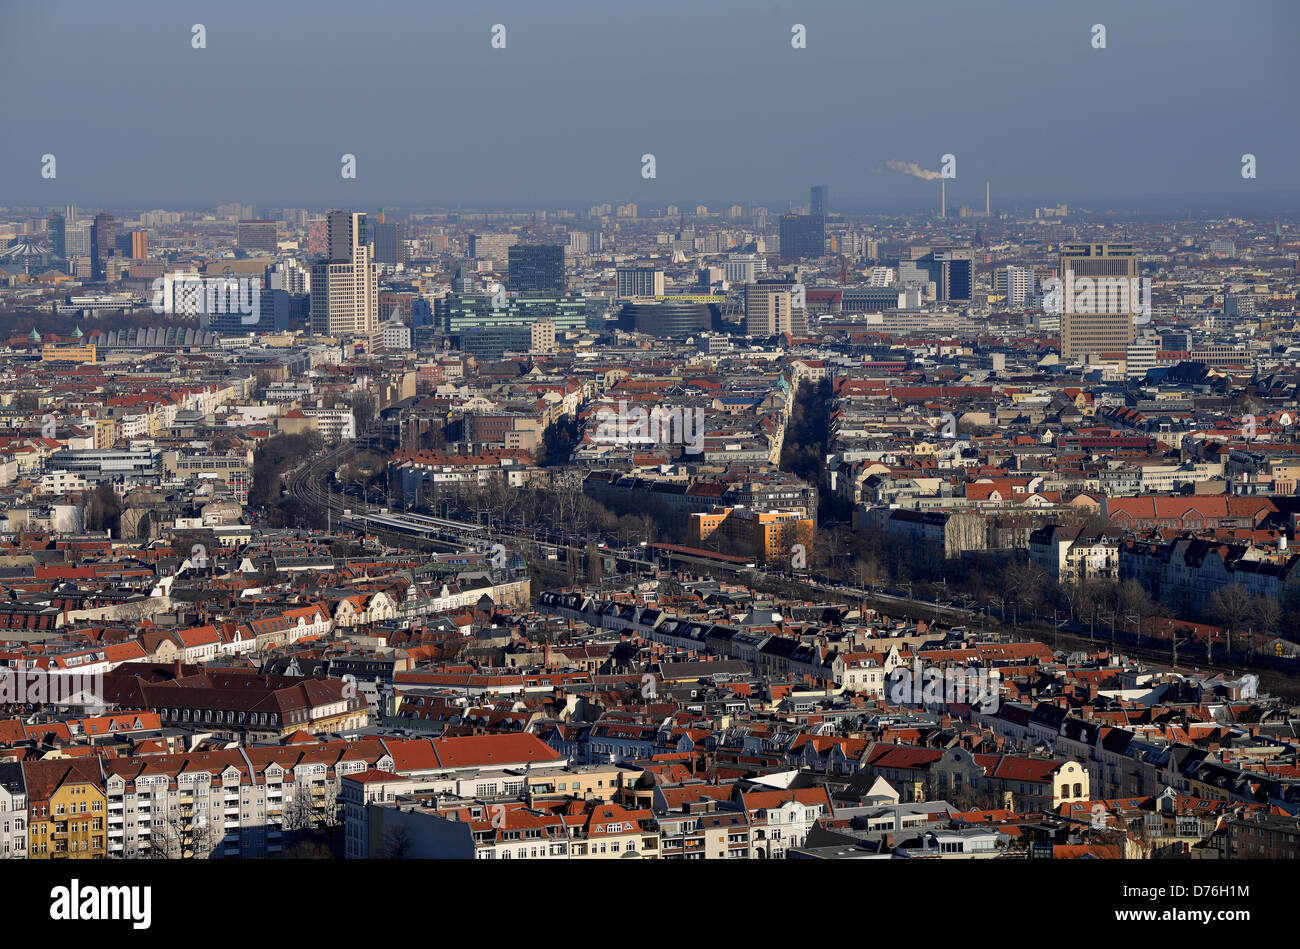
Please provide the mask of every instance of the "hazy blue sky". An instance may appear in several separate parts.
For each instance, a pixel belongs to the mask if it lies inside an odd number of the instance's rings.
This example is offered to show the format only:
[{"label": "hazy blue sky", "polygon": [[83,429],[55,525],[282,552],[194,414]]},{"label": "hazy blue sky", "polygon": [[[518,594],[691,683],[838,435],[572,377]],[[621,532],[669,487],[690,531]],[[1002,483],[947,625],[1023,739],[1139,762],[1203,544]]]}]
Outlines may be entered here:
[{"label": "hazy blue sky", "polygon": [[[1046,201],[1187,206],[1239,201],[1242,207],[1300,207],[1300,55],[1300,3],[1295,0],[1045,0],[885,2],[858,0],[487,0],[483,2],[143,0],[116,3],[0,0],[0,204],[76,204],[88,207],[203,207],[234,200],[261,206],[530,207],[636,201],[648,206],[806,203],[809,184],[829,184],[835,209],[936,203],[938,184],[882,170],[890,159],[936,168],[943,153],[957,156],[957,180],[949,183],[949,206],[982,203],[985,178],[991,179],[995,206]],[[357,180],[340,178],[340,155],[357,155]],[[1241,179],[1241,154],[1257,155],[1258,179]],[[57,179],[40,178],[41,154],[57,155]],[[657,179],[642,180],[640,155],[656,155]],[[807,26],[807,49],[790,47],[793,23]],[[489,47],[494,22],[507,27],[506,49]],[[191,48],[193,23],[207,26],[207,49]],[[1091,48],[1093,23],[1107,26],[1107,49]]]}]

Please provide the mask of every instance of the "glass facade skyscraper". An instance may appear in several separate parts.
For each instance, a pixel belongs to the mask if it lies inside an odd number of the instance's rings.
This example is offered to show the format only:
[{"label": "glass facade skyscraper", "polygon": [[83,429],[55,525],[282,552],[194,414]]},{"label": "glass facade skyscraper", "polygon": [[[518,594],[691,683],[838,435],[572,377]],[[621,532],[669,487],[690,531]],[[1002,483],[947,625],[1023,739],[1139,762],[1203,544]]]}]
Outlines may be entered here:
[{"label": "glass facade skyscraper", "polygon": [[781,217],[780,226],[780,253],[783,258],[792,259],[819,258],[825,256],[825,217],[819,214],[804,215],[786,214]]},{"label": "glass facade skyscraper", "polygon": [[101,213],[95,216],[91,234],[91,262],[92,278],[97,279],[103,278],[105,271],[105,263],[108,257],[112,256],[116,249],[116,222],[112,215],[107,213]]},{"label": "glass facade skyscraper", "polygon": [[825,184],[811,187],[810,206],[810,211],[812,215],[820,215],[824,217],[829,211],[829,188]]},{"label": "glass facade skyscraper", "polygon": [[62,214],[54,213],[49,218],[47,224],[47,233],[49,250],[52,255],[59,258],[66,258],[66,221]]},{"label": "glass facade skyscraper", "polygon": [[539,244],[533,245],[515,244],[508,249],[509,284],[511,291],[562,294],[565,288],[564,269],[564,248],[560,245]]}]

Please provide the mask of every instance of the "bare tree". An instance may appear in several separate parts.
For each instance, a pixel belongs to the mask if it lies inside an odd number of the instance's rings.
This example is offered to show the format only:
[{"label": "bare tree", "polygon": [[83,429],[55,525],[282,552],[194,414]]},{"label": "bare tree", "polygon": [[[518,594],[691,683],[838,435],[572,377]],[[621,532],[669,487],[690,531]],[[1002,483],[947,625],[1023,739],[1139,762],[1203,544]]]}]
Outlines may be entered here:
[{"label": "bare tree", "polygon": [[144,854],[145,859],[187,859],[206,858],[212,852],[215,842],[211,826],[201,814],[184,814],[176,812],[161,818],[154,818]]},{"label": "bare tree", "polygon": [[493,472],[489,477],[488,481],[483,491],[483,499],[485,507],[492,518],[498,522],[504,522],[514,508],[517,491],[508,485],[504,472]]},{"label": "bare tree", "polygon": [[414,844],[409,828],[404,825],[399,825],[387,829],[384,833],[383,844],[384,859],[406,859],[411,852]]},{"label": "bare tree", "polygon": [[1217,623],[1224,627],[1226,636],[1225,655],[1230,657],[1232,634],[1243,626],[1251,611],[1251,598],[1247,590],[1239,584],[1228,584],[1216,590],[1210,598],[1208,612]]},{"label": "bare tree", "polygon": [[853,571],[855,581],[860,588],[874,588],[883,575],[879,562],[874,557],[866,556],[857,558]]},{"label": "bare tree", "polygon": [[317,831],[325,830],[337,824],[337,806],[327,793],[319,795],[313,793],[310,785],[303,783],[293,785],[286,785],[286,790],[293,788],[293,797],[285,802],[282,814],[282,822],[285,830],[301,836]]},{"label": "bare tree", "polygon": [[1005,572],[1006,586],[1014,605],[1014,622],[1018,625],[1021,606],[1031,609],[1036,618],[1038,607],[1042,601],[1044,589],[1047,579],[1046,571],[1040,566],[1031,562],[1011,564]]},{"label": "bare tree", "polygon": [[1281,603],[1276,599],[1264,596],[1257,596],[1251,601],[1250,617],[1252,621],[1261,631],[1270,636],[1276,635],[1280,627],[1283,610]]},{"label": "bare tree", "polygon": [[1117,598],[1120,609],[1125,613],[1136,617],[1137,625],[1136,633],[1141,633],[1147,619],[1157,615],[1161,612],[1161,606],[1136,579],[1127,579],[1117,587]]}]

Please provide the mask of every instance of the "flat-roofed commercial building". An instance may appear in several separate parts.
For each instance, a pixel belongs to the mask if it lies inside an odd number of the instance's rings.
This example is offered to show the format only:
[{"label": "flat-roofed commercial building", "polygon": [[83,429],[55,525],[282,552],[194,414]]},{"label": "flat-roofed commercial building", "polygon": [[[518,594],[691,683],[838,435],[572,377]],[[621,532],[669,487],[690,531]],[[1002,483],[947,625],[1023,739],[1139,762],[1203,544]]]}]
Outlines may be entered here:
[{"label": "flat-roofed commercial building", "polygon": [[788,214],[781,217],[779,234],[781,258],[790,259],[819,258],[826,255],[825,215],[817,214],[804,215]]},{"label": "flat-roofed commercial building", "polygon": [[50,455],[47,467],[52,471],[64,471],[73,472],[93,483],[121,478],[127,480],[155,480],[162,474],[161,452],[157,449],[128,450],[62,449]]},{"label": "flat-roofed commercial building", "polygon": [[793,295],[795,286],[793,282],[777,280],[761,281],[745,286],[745,335],[771,336],[786,333],[797,333],[806,332],[806,311],[805,307],[795,308]]},{"label": "flat-roofed commercial building", "polygon": [[470,235],[469,242],[470,257],[476,260],[486,259],[495,262],[507,262],[509,248],[518,242],[517,234],[501,233]]},{"label": "flat-roofed commercial building", "polygon": [[1138,265],[1137,253],[1129,243],[1065,243],[1061,249],[1060,278],[1062,282],[1061,303],[1061,350],[1063,360],[1085,358],[1092,353],[1126,351],[1135,338],[1135,325]]},{"label": "flat-roofed commercial building", "polygon": [[617,288],[616,293],[618,298],[655,297],[664,295],[665,287],[665,271],[652,267],[618,267],[616,271]]},{"label": "flat-roofed commercial building", "polygon": [[240,249],[251,254],[274,256],[277,249],[277,226],[275,221],[267,220],[242,220],[237,224],[237,242]]},{"label": "flat-roofed commercial building", "polygon": [[406,248],[403,238],[403,230],[401,224],[394,222],[386,222],[382,219],[374,226],[374,259],[376,263],[392,266],[406,263]]},{"label": "flat-roofed commercial building", "polygon": [[583,330],[587,325],[588,300],[577,294],[524,294],[508,293],[503,300],[488,294],[451,294],[434,302],[434,324],[443,332],[454,335],[470,327],[514,326],[529,325],[540,319],[550,320],[558,332]]},{"label": "flat-roofed commercial building", "polygon": [[529,245],[515,244],[508,249],[509,284],[512,291],[563,294],[565,287],[564,260],[564,248],[560,245],[543,244]]},{"label": "flat-roofed commercial building", "polygon": [[702,302],[664,300],[653,302],[630,302],[624,305],[618,317],[619,328],[623,330],[664,337],[679,336],[708,331],[713,325],[713,313],[710,304]]}]

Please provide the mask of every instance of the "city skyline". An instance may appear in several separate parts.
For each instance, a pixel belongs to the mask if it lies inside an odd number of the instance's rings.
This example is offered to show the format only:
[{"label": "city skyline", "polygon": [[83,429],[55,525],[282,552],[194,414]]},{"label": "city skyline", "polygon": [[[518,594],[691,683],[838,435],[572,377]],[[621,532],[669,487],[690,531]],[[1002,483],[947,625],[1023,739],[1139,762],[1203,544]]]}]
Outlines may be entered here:
[{"label": "city skyline", "polygon": [[[14,906],[45,916],[179,932],[238,860],[251,919],[339,888],[335,861],[454,860],[511,883],[540,859],[612,880],[627,866],[678,884],[723,859],[779,895],[803,895],[810,859],[836,884],[887,874],[917,883],[892,912],[990,895],[974,917],[1011,921],[1026,901],[1068,914],[1077,930],[1155,921],[1238,924],[1285,913],[1283,860],[1300,860],[1300,187],[1297,181],[1300,0],[1020,0],[877,4],[804,0],[447,5],[52,0],[0,8],[0,80],[8,93],[0,169],[0,855],[21,871]],[[969,930],[971,911],[916,917],[938,937]],[[338,939],[349,906],[305,915]],[[1093,882],[1082,898],[1061,888],[1079,871]]]}]

